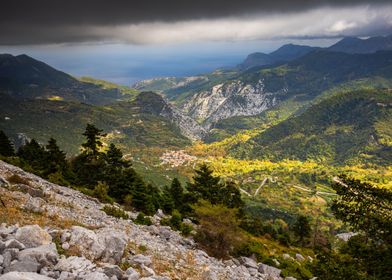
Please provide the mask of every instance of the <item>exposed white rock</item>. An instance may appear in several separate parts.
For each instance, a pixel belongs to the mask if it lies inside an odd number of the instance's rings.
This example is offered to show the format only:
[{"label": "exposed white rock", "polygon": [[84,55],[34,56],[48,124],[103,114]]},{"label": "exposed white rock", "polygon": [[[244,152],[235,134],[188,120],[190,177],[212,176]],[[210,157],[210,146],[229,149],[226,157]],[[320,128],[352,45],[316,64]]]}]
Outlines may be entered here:
[{"label": "exposed white rock", "polygon": [[281,270],[277,268],[264,264],[261,263],[259,266],[259,271],[260,273],[268,275],[268,276],[273,277],[277,279],[281,279],[280,276]]},{"label": "exposed white rock", "polygon": [[69,257],[60,259],[58,263],[56,265],[54,269],[60,271],[62,271],[74,273],[78,273],[86,271],[92,271],[96,266],[95,264],[83,257],[73,256]]},{"label": "exposed white rock", "polygon": [[128,238],[124,232],[118,231],[112,228],[103,228],[97,232],[98,241],[104,249],[101,255],[101,259],[102,261],[114,264],[119,263],[124,253],[125,247],[126,247]]},{"label": "exposed white rock", "polygon": [[71,237],[69,243],[70,246],[76,248],[82,256],[94,260],[100,258],[104,250],[104,245],[99,242],[98,237],[94,231],[78,226],[73,226],[71,229]]},{"label": "exposed white rock", "polygon": [[18,253],[18,259],[22,261],[23,260],[27,260],[39,262],[42,266],[48,266],[56,264],[58,259],[58,255],[57,250],[55,244],[51,243],[52,244],[42,245],[38,247],[23,250]]},{"label": "exposed white rock", "polygon": [[51,280],[55,278],[50,278],[46,276],[35,273],[27,272],[10,272],[1,276],[0,275],[0,280]]},{"label": "exposed white rock", "polygon": [[298,252],[295,256],[296,260],[300,262],[306,261],[305,260],[305,258],[300,254]]},{"label": "exposed white rock", "polygon": [[351,238],[354,236],[355,236],[359,233],[349,232],[345,232],[347,233],[341,233],[336,235],[337,238],[341,240],[346,242]]},{"label": "exposed white rock", "polygon": [[205,122],[205,126],[208,130],[212,124],[220,120],[236,116],[249,116],[258,114],[274,106],[277,102],[276,95],[287,91],[288,90],[283,88],[278,92],[265,92],[264,85],[262,78],[254,84],[248,84],[238,80],[216,85],[209,90],[200,92],[194,95],[183,104],[182,109],[186,113],[193,118],[197,120],[201,120]]},{"label": "exposed white rock", "polygon": [[28,225],[30,226],[25,226],[18,229],[15,236],[16,240],[17,240],[22,243],[28,248],[37,247],[37,246],[50,244],[52,242],[52,238],[46,231],[42,229],[37,225]]}]

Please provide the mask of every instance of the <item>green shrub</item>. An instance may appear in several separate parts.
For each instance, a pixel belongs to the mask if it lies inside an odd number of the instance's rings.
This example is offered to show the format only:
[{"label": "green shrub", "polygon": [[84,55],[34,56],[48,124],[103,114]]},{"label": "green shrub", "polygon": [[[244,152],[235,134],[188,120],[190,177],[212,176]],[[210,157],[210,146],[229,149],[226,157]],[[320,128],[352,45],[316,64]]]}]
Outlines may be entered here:
[{"label": "green shrub", "polygon": [[113,199],[108,195],[109,186],[104,182],[99,181],[97,185],[95,187],[92,193],[94,197],[95,197],[101,201],[101,202],[108,203],[113,203]]},{"label": "green shrub", "polygon": [[256,257],[257,261],[262,262],[264,263],[267,259],[267,256],[263,253],[265,250],[265,248],[263,244],[259,242],[249,240],[249,241],[243,243],[235,249],[233,255],[236,256],[245,256],[249,257],[253,256]]},{"label": "green shrub", "polygon": [[144,215],[144,213],[140,212],[137,217],[134,221],[136,224],[145,225],[152,225],[152,222],[150,218]]},{"label": "green shrub", "polygon": [[120,208],[113,206],[105,205],[102,209],[106,214],[117,218],[125,219],[129,219],[129,217],[127,213],[123,210]]},{"label": "green shrub", "polygon": [[182,222],[182,216],[179,212],[178,210],[174,210],[171,217],[169,218],[165,218],[161,219],[160,224],[164,226],[170,226],[173,230],[180,231],[184,236],[188,236],[193,230],[193,229],[192,225],[188,224]]},{"label": "green shrub", "polygon": [[301,264],[297,262],[289,260],[280,260],[281,264],[279,268],[282,269],[281,276],[284,277],[290,277],[288,276],[294,277],[299,280],[306,280],[312,278],[313,276],[309,269],[307,267],[306,263],[301,263]]},{"label": "green shrub", "polygon": [[181,233],[185,236],[189,236],[193,230],[193,228],[191,224],[181,223],[181,225],[180,229]]},{"label": "green shrub", "polygon": [[234,248],[236,248],[246,240],[243,231],[239,228],[238,209],[229,208],[222,205],[213,205],[206,201],[201,201],[198,205],[194,206],[196,217],[199,223],[199,227],[194,238],[200,247],[212,256],[224,259],[230,257]]}]

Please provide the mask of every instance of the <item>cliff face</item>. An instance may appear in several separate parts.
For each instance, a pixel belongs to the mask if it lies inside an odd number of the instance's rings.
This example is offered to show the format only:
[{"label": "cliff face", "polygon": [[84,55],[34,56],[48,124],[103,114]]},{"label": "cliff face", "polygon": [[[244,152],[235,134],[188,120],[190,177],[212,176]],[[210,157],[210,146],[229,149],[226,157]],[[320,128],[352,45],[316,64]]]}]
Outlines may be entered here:
[{"label": "cliff face", "polygon": [[179,128],[181,134],[187,137],[192,140],[198,140],[204,137],[206,133],[205,129],[201,126],[193,119],[182,112],[176,107],[168,102],[165,98],[158,94],[153,92],[142,92],[136,99],[136,103],[140,108],[141,112],[155,115],[163,117],[167,119]]},{"label": "cliff face", "polygon": [[[204,127],[208,129],[216,122],[220,120],[236,116],[247,116],[256,115],[276,105],[278,101],[275,96],[277,92],[265,92],[263,80],[259,79],[255,84],[247,83],[240,81],[232,81],[222,84],[216,85],[209,90],[200,92],[194,95],[183,105],[182,110],[191,117],[199,121],[204,123]],[[286,89],[282,89],[278,93],[286,91]]]}]

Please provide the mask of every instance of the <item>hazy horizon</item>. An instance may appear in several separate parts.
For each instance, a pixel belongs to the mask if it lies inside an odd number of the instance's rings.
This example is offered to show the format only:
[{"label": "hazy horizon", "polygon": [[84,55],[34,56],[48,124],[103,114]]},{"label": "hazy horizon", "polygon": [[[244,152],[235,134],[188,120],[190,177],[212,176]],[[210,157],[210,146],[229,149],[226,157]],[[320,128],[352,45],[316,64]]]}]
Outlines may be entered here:
[{"label": "hazy horizon", "polygon": [[275,50],[285,44],[291,43],[323,47],[331,45],[341,38],[334,39],[290,40],[259,41],[261,40],[234,42],[200,42],[196,44],[164,45],[159,48],[155,46],[116,44],[70,44],[35,46],[0,46],[0,53],[9,53],[13,55],[27,54],[75,77],[88,76],[129,86],[138,81],[158,77],[178,77],[196,75],[212,71],[218,68],[232,67],[243,61],[249,53],[262,52],[268,53]]}]

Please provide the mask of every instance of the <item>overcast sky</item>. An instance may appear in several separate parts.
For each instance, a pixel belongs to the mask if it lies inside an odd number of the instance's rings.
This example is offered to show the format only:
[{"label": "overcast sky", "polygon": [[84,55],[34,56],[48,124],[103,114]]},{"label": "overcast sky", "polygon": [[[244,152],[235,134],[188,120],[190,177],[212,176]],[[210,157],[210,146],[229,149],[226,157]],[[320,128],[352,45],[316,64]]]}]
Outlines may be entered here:
[{"label": "overcast sky", "polygon": [[217,67],[236,64],[248,53],[256,51],[270,51],[282,44],[290,42],[312,45],[328,45],[345,36],[358,36],[363,37],[392,34],[392,1],[332,0],[240,0],[158,0],[154,1],[112,0],[11,0],[2,2],[0,12],[0,51],[16,54],[24,52],[45,61],[56,67],[75,75],[89,75],[108,79],[126,84],[142,78],[157,76],[189,75],[211,70]]}]

